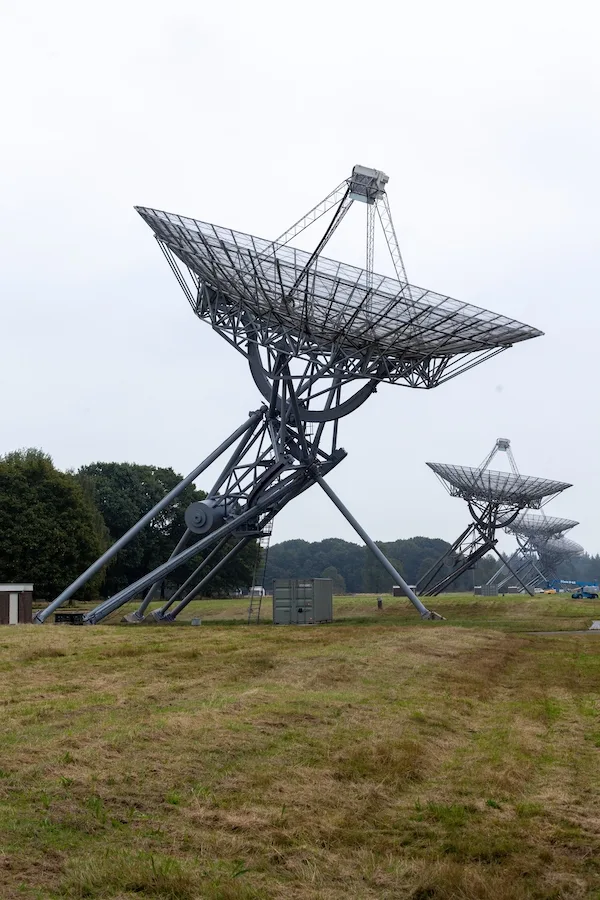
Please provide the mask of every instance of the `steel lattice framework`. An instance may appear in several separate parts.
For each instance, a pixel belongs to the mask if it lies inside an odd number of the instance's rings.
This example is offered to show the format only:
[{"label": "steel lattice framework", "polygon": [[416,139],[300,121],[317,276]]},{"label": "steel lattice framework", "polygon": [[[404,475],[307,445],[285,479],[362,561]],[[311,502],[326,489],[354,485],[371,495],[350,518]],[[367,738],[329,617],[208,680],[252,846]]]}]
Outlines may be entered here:
[{"label": "steel lattice framework", "polygon": [[[192,505],[186,513],[186,530],[169,560],[85,615],[86,624],[99,622],[139,594],[145,595],[136,613],[128,615],[129,621],[142,621],[161,582],[193,558],[199,563],[170,600],[152,615],[159,620],[172,620],[246,544],[261,539],[280,510],[295,497],[317,483],[339,509],[424,618],[434,618],[324,479],[347,454],[338,445],[338,420],[360,407],[382,382],[431,389],[519,342],[539,336],[541,332],[517,321],[408,283],[386,192],[387,176],[378,170],[355,166],[350,176],[273,242],[199,220],[145,207],[136,208],[153,233],[196,316],[207,323],[248,360],[250,372],[265,402],[228,438],[36,618],[43,622],[211,464],[231,452],[205,501]],[[367,207],[365,269],[326,258],[325,247],[357,201]],[[395,277],[374,273],[374,247],[377,220],[388,248]],[[290,241],[325,216],[327,223],[312,253],[290,246]]]},{"label": "steel lattice framework", "polygon": [[438,475],[447,488],[451,496],[459,497],[474,503],[487,503],[494,502],[502,506],[521,509],[525,506],[532,508],[539,508],[551,498],[571,485],[548,479],[505,472],[434,463],[426,464]]},{"label": "steel lattice framework", "polygon": [[556,564],[573,557],[580,555],[584,552],[582,546],[575,542],[569,539],[561,537],[552,537],[539,545],[541,554],[548,554]]},{"label": "steel lattice framework", "polygon": [[545,540],[537,540],[534,545],[538,556],[540,568],[547,583],[559,579],[559,567],[569,560],[578,556],[584,552],[582,546],[572,540],[562,537],[553,536]]},{"label": "steel lattice framework", "polygon": [[196,315],[229,334],[236,347],[244,352],[249,339],[265,347],[280,346],[282,338],[295,358],[312,360],[316,351],[332,367],[342,368],[351,377],[370,377],[380,381],[403,382],[412,387],[433,387],[512,344],[540,335],[538,331],[516,321],[388,277],[372,275],[373,283],[370,287],[368,271],[320,257],[311,262],[311,254],[217,226],[142,207],[138,211],[153,230],[165,250],[187,266],[188,274],[179,269],[180,276],[192,275],[186,293]]},{"label": "steel lattice framework", "polygon": [[[447,589],[461,574],[475,566],[479,559],[492,550],[496,553],[511,577],[516,578],[525,590],[532,594],[531,587],[522,579],[510,560],[506,561],[501,557],[496,547],[498,530],[510,528],[526,507],[539,509],[556,495],[572,485],[566,483],[539,477],[520,475],[508,439],[499,438],[481,466],[476,468],[437,463],[426,463],[435,473],[451,496],[459,497],[467,502],[472,521],[451,546],[418,582],[416,591],[423,596],[433,596]],[[507,473],[486,468],[499,451],[507,454],[512,471]]]},{"label": "steel lattice framework", "polygon": [[523,512],[507,527],[507,531],[527,537],[548,537],[556,535],[563,535],[580,523],[578,521],[569,519],[549,516],[542,514],[533,514],[529,512]]},{"label": "steel lattice framework", "polygon": [[527,512],[522,512],[504,529],[509,533],[514,535],[517,541],[517,548],[509,558],[493,575],[488,582],[497,586],[501,591],[516,573],[521,585],[525,585],[530,590],[543,584],[548,584],[555,576],[557,567],[567,559],[579,553],[574,549],[580,546],[571,541],[564,539],[564,534],[580,523],[578,521]]}]

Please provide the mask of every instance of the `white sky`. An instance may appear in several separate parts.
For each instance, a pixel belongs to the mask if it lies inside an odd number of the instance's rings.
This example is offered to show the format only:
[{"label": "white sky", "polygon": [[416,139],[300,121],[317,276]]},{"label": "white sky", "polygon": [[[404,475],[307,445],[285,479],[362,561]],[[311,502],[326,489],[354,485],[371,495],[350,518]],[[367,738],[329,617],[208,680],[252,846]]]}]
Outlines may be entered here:
[{"label": "white sky", "polygon": [[[147,462],[187,472],[260,404],[244,360],[193,315],[134,204],[158,207],[273,238],[348,175],[355,162],[388,172],[388,192],[409,277],[413,282],[516,318],[544,330],[547,336],[520,346],[429,393],[385,385],[360,411],[341,423],[341,442],[350,455],[331,476],[331,483],[375,538],[387,540],[421,534],[453,539],[468,521],[463,502],[449,498],[424,463],[429,459],[477,466],[499,435],[509,437],[521,471],[575,483],[546,510],[582,521],[571,536],[592,552],[600,550],[597,389],[599,248],[599,125],[598,6],[591,2],[379,2],[205,2],[0,0],[0,76],[3,124],[0,151],[0,385],[0,453],[23,446],[41,446],[64,468],[101,460]],[[278,517],[273,539],[356,537],[316,487]],[[338,250],[359,266],[363,222],[355,219]]]}]

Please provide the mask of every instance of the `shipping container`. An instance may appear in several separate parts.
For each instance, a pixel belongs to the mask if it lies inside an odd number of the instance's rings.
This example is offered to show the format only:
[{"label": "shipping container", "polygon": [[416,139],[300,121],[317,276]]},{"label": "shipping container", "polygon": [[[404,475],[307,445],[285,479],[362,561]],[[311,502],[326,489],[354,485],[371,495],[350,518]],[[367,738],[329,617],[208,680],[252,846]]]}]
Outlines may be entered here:
[{"label": "shipping container", "polygon": [[273,624],[315,624],[332,621],[333,603],[333,584],[331,579],[315,578],[307,579],[275,579],[273,585]]}]

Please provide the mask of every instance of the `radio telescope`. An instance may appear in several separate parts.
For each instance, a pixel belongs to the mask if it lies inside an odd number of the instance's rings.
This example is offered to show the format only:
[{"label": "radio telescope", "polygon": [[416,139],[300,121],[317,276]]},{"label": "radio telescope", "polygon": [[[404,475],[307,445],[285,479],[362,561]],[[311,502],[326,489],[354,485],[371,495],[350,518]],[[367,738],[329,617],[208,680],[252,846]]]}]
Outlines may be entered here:
[{"label": "radio telescope", "polygon": [[[467,502],[472,521],[451,546],[417,583],[417,592],[422,596],[434,596],[448,588],[462,573],[475,566],[478,560],[491,551],[495,552],[511,573],[528,592],[532,593],[509,564],[503,560],[496,547],[497,541],[496,532],[511,525],[525,508],[540,508],[553,497],[572,485],[537,477],[521,475],[518,471],[508,439],[499,438],[486,458],[478,468],[428,462],[428,466],[434,471],[451,496],[459,497]],[[504,472],[488,469],[489,464],[498,452],[506,452],[512,471]]]},{"label": "radio telescope", "polygon": [[518,546],[507,562],[503,563],[489,580],[488,585],[497,585],[499,592],[505,587],[515,574],[522,585],[526,585],[530,590],[551,580],[544,571],[539,552],[540,547],[550,541],[550,550],[555,542],[580,523],[575,520],[546,516],[543,512],[539,514],[523,511],[515,519],[505,530],[516,537]]},{"label": "radio telescope", "polygon": [[546,538],[562,536],[580,523],[575,520],[548,516],[543,513],[537,514],[526,511],[518,516],[505,530],[529,538]]},{"label": "radio telescope", "polygon": [[[248,543],[260,540],[281,508],[316,483],[331,499],[424,618],[434,618],[324,479],[347,454],[338,444],[339,420],[358,409],[383,382],[430,390],[521,341],[539,336],[542,332],[514,320],[408,283],[386,195],[387,176],[382,171],[355,166],[350,176],[275,241],[155,209],[140,207],[136,210],[151,229],[196,317],[206,322],[248,361],[251,375],[264,401],[235,431],[35,619],[44,621],[210,465],[230,451],[206,499],[186,510],[186,530],[169,560],[85,614],[86,624],[97,623],[145,591],[144,600],[128,620],[141,622],[160,583],[188,561],[200,557],[197,570],[153,616],[164,621],[174,619],[225,564]],[[365,269],[326,258],[324,248],[356,203],[366,208]],[[396,277],[377,274],[374,270],[375,228],[378,219]],[[311,253],[294,248],[289,242],[325,215],[327,224]]]},{"label": "radio telescope", "polygon": [[538,555],[540,568],[544,575],[544,580],[548,583],[555,581],[560,580],[559,571],[560,566],[564,564],[571,559],[581,555],[584,551],[582,546],[571,540],[560,536],[558,537],[550,537],[545,540],[537,541],[536,550]]}]

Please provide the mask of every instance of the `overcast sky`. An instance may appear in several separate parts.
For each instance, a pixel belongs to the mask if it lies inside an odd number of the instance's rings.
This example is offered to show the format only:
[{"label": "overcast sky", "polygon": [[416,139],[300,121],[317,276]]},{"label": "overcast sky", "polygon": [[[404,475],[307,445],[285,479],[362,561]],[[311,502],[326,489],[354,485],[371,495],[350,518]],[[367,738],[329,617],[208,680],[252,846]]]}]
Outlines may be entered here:
[{"label": "overcast sky", "polygon": [[[375,538],[385,540],[422,534],[453,540],[468,521],[465,505],[445,493],[425,460],[478,465],[498,436],[509,437],[521,472],[574,482],[546,511],[582,521],[571,535],[591,552],[600,552],[599,419],[598,415],[599,125],[598,6],[591,2],[343,2],[318,2],[105,0],[101,3],[36,0],[0,0],[0,64],[3,127],[0,148],[0,222],[1,400],[0,453],[26,446],[42,447],[62,469],[101,460],[153,463],[186,473],[261,402],[242,357],[194,316],[134,204],[156,207],[274,238],[349,174],[355,163],[382,169],[390,176],[388,193],[410,281],[526,322],[547,333],[428,393],[386,385],[354,415],[342,421],[340,437],[349,456],[331,476],[331,483]],[[278,517],[273,539],[356,537],[318,488],[313,488]],[[347,221],[335,247],[350,262],[363,265],[364,216]]]}]

